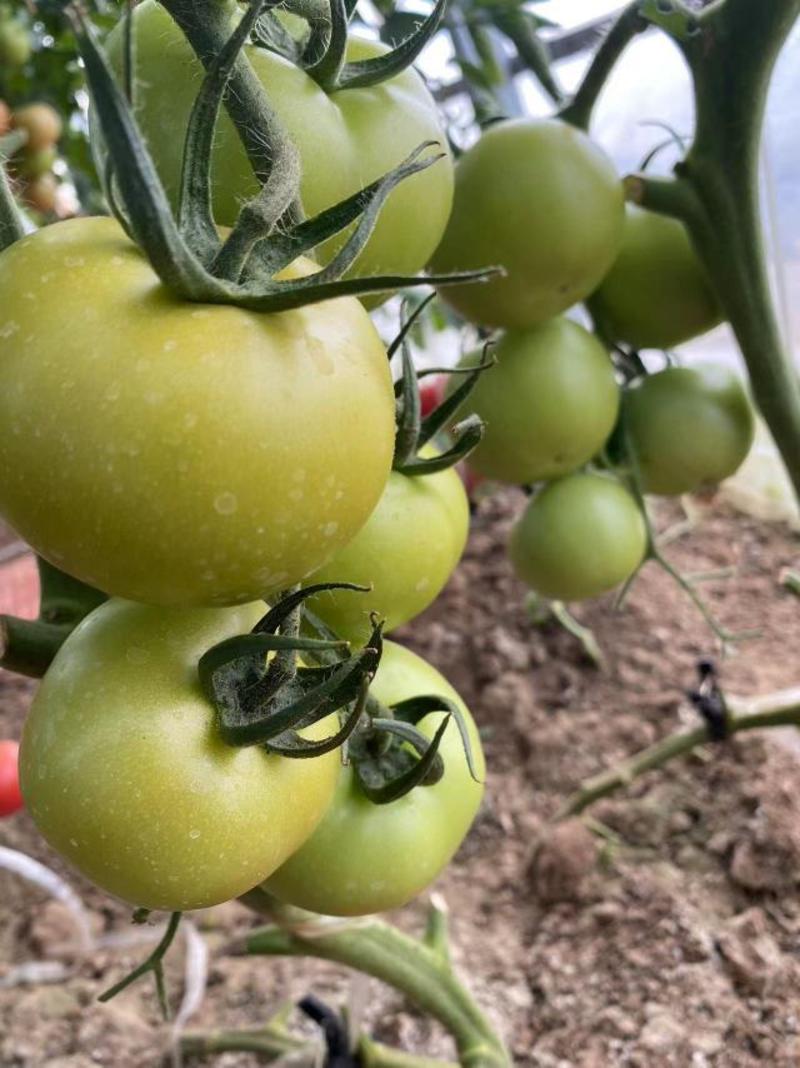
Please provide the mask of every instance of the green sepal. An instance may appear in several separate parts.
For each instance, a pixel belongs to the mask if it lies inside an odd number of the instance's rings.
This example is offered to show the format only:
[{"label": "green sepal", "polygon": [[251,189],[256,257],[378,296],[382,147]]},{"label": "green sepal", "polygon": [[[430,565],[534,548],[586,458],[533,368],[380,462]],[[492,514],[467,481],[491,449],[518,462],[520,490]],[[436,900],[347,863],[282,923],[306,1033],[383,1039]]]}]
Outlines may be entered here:
[{"label": "green sepal", "polygon": [[0,252],[4,250],[22,238],[26,233],[23,215],[15,200],[2,155],[0,151]]},{"label": "green sepal", "polygon": [[557,106],[564,102],[564,94],[554,76],[547,48],[537,33],[537,29],[542,26],[543,20],[520,7],[499,9],[494,16],[494,22],[498,29],[511,41],[524,65],[536,78],[546,93]]},{"label": "green sepal", "polygon": [[265,656],[266,651],[290,648],[301,651],[329,650],[338,644],[329,641],[290,635],[250,634],[227,640],[207,652],[201,660],[199,667],[203,688],[216,707],[220,734],[226,743],[235,746],[263,744],[280,737],[284,732],[314,723],[358,699],[364,677],[374,677],[382,651],[381,624],[377,624],[366,646],[357,653],[322,667],[300,668],[271,679]]},{"label": "green sepal", "polygon": [[402,346],[402,372],[400,380],[401,394],[397,402],[397,423],[393,464],[393,469],[402,471],[406,465],[414,459],[417,451],[421,424],[421,406],[418,379],[409,347],[404,339]]},{"label": "green sepal", "polygon": [[[324,49],[319,56],[305,66],[305,72],[327,92],[334,92],[339,86],[339,79],[344,68],[348,36],[349,18],[345,0],[329,0],[330,21],[327,26],[327,41]],[[306,52],[315,50],[315,43],[312,39]]]},{"label": "green sepal", "polygon": [[378,215],[391,192],[405,179],[428,168],[442,158],[442,154],[431,155],[423,159],[419,158],[425,150],[438,144],[434,141],[428,141],[420,144],[396,167],[354,194],[296,226],[284,234],[276,234],[256,249],[252,264],[247,267],[253,278],[270,279],[299,256],[308,252],[336,235],[358,220],[358,224],[336,257],[321,271],[311,276],[317,283],[342,274],[358,256],[366,244],[374,228]]},{"label": "green sepal", "polygon": [[[444,773],[444,763],[438,751],[450,718],[449,712],[438,727],[433,739],[429,739],[411,724],[399,720],[375,719],[372,724],[372,731],[390,735],[395,743],[384,753],[376,757],[369,756],[368,734],[351,742],[351,755],[355,774],[361,789],[370,801],[376,804],[388,804],[396,801],[418,786],[432,785],[441,780]],[[361,751],[355,753],[357,742]],[[408,748],[416,750],[416,757]]]},{"label": "green sepal", "polygon": [[[436,298],[437,294],[433,292],[423,299],[411,313],[409,316],[405,317],[400,329],[397,335],[390,344],[387,349],[387,357],[391,360],[402,344],[414,326],[417,321],[431,302]],[[403,382],[400,379],[395,385],[396,396],[398,392],[398,387]]]},{"label": "green sepal", "polygon": [[275,53],[288,60],[295,65],[299,65],[304,49],[304,43],[297,40],[270,10],[262,14],[256,23],[252,36],[252,41],[255,46]]},{"label": "green sepal", "polygon": [[[325,582],[308,585],[285,595],[258,621],[253,629],[253,633],[273,633],[277,631],[280,625],[287,621],[291,613],[307,599],[320,593],[335,590],[347,590],[359,592],[369,592],[371,588],[356,584],[345,582]],[[348,643],[340,641],[330,630],[324,637],[347,648]]]},{"label": "green sepal", "polygon": [[437,0],[432,12],[417,25],[409,36],[389,52],[377,57],[345,64],[341,70],[336,87],[338,89],[351,89],[375,86],[401,73],[411,66],[439,29],[447,6],[447,0]]},{"label": "green sepal", "polygon": [[402,464],[395,464],[394,470],[408,476],[423,476],[433,474],[452,467],[465,459],[479,445],[487,426],[479,416],[472,414],[452,427],[451,431],[454,441],[451,447],[438,455],[427,457],[414,456]]},{"label": "green sepal", "polygon": [[[474,389],[481,374],[494,365],[494,357],[483,360],[470,370],[463,381],[449,394],[443,399],[442,403],[422,420],[420,431],[419,443],[420,447],[427,443],[447,425]],[[490,343],[484,346],[484,357],[486,357]]]},{"label": "green sepal", "polygon": [[213,259],[222,245],[213,219],[211,173],[212,147],[222,104],[236,61],[262,12],[266,0],[252,0],[233,33],[208,69],[193,105],[188,124],[184,145],[177,215],[177,225],[192,250],[207,266]]},{"label": "green sepal", "polygon": [[372,676],[367,675],[362,678],[359,693],[338,731],[327,738],[318,740],[305,739],[294,730],[289,730],[265,743],[264,748],[275,754],[295,759],[311,758],[325,754],[343,746],[357,728],[363,714]]},{"label": "green sepal", "polygon": [[436,712],[447,712],[454,720],[458,729],[471,778],[478,784],[482,783],[477,771],[466,721],[459,706],[449,698],[434,694],[411,697],[392,706],[392,711],[396,719],[416,725],[428,714]]}]

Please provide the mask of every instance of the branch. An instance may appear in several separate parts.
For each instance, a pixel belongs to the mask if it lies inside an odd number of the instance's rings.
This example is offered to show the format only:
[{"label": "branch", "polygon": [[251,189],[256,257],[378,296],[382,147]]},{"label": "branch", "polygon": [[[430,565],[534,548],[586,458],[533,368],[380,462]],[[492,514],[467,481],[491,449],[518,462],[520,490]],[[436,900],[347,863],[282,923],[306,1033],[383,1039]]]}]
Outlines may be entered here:
[{"label": "branch", "polygon": [[60,647],[74,628],[74,624],[54,624],[36,620],[25,620],[6,615],[0,617],[0,667],[12,672],[34,678],[42,678]]},{"label": "branch", "polygon": [[[708,725],[703,725],[689,731],[679,732],[659,741],[612,769],[585,781],[567,801],[556,818],[561,820],[579,813],[598,800],[630,784],[637,778],[649,771],[662,766],[677,757],[690,752],[712,740]],[[800,724],[800,689],[796,688],[749,701],[729,699],[726,731],[727,737],[745,731]],[[738,705],[739,712],[732,710]]]},{"label": "branch", "polygon": [[[273,919],[277,925],[254,930],[246,936],[245,951],[250,954],[313,956],[343,964],[380,980],[403,992],[416,1006],[439,1020],[455,1039],[461,1063],[476,1068],[511,1068],[509,1055],[468,992],[457,979],[442,948],[441,930],[434,946],[418,942],[386,923],[374,918],[342,919],[326,918],[281,904],[257,887],[240,899],[254,910]],[[402,1061],[385,1063],[385,1068],[400,1068]]]},{"label": "branch", "polygon": [[594,56],[580,86],[570,103],[561,110],[559,117],[565,121],[585,130],[589,127],[593,110],[600,93],[619,59],[629,43],[640,33],[648,28],[648,23],[640,14],[641,0],[633,0],[622,12],[603,39]]}]

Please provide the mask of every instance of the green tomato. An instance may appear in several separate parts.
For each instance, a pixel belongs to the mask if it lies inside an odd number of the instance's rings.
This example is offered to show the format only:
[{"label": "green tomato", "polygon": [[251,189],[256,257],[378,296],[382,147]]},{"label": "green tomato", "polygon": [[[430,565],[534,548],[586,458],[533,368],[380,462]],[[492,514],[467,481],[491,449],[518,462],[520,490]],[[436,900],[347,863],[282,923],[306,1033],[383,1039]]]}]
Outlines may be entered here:
[{"label": "green tomato", "polygon": [[684,223],[628,204],[620,254],[591,300],[592,310],[608,336],[638,348],[670,348],[708,331],[721,321],[721,311],[705,270],[693,249]]},{"label": "green tomato", "polygon": [[469,527],[469,505],[462,481],[454,468],[428,475],[408,476],[393,471],[375,511],[356,536],[311,578],[312,582],[346,581],[373,588],[369,594],[340,590],[323,593],[310,600],[309,607],[340,635],[353,642],[363,642],[371,632],[370,612],[385,620],[387,632],[415,617],[435,600],[456,566],[465,546]]},{"label": "green tomato", "polygon": [[559,120],[525,118],[493,124],[457,164],[454,206],[445,235],[431,262],[436,272],[495,266],[503,267],[507,275],[482,284],[443,287],[441,297],[467,319],[487,326],[526,329],[558,314],[592,293],[618,254],[624,218],[624,191],[610,160],[583,132]]},{"label": "green tomato", "polygon": [[[619,408],[619,389],[607,350],[595,337],[575,322],[559,317],[524,331],[513,331],[502,335],[492,352],[498,363],[482,374],[464,409],[475,412],[487,423],[484,437],[469,459],[470,467],[487,478],[521,484],[556,478],[582,465],[599,451],[613,430]],[[462,358],[462,366],[476,365],[480,354],[471,353]]]},{"label": "green tomato", "polygon": [[[270,755],[261,747],[234,748],[224,744],[215,727],[215,710],[200,689],[195,665],[209,647],[231,636],[249,631],[265,610],[263,603],[231,609],[162,609],[114,599],[91,613],[66,640],[40,687],[25,726],[20,753],[21,792],[34,821],[48,842],[98,886],[132,904],[154,909],[185,910],[205,907],[234,898],[263,880],[305,841],[326,811],[335,789],[341,757],[336,753],[299,761]],[[309,738],[323,738],[336,728],[324,722],[303,732]]]},{"label": "green tomato", "polygon": [[24,66],[32,56],[32,47],[30,35],[26,27],[22,23],[12,19],[4,19],[0,24],[0,68],[5,67],[13,69]]},{"label": "green tomato", "polygon": [[647,548],[646,526],[637,502],[621,484],[603,475],[578,473],[570,475],[548,484],[531,500],[522,516],[512,531],[509,548],[512,564],[519,578],[537,593],[550,599],[567,601],[582,600],[612,589],[629,578],[641,564]]},{"label": "green tomato", "polygon": [[[389,171],[424,141],[437,141],[447,156],[425,171],[406,180],[392,192],[380,214],[376,227],[351,274],[414,273],[425,265],[443,233],[452,204],[453,170],[445,135],[434,101],[417,71],[410,69],[376,87],[325,93],[305,72],[276,54],[257,47],[247,47],[248,56],[282,124],[299,149],[302,165],[301,199],[309,217],[333,205]],[[170,199],[176,203],[180,182],[184,138],[191,108],[201,84],[202,66],[165,9],[151,0],[145,0],[134,9],[136,115]],[[254,197],[259,188],[232,122],[222,113],[215,135],[213,174],[214,208],[218,224],[233,225],[242,201]],[[384,53],[385,45],[353,37],[348,48],[348,61],[359,61]],[[121,22],[108,38],[107,51],[116,71],[122,70],[123,30]],[[337,237],[317,252],[320,262],[327,263],[344,240]],[[231,5],[233,24],[236,5]]]},{"label": "green tomato", "polygon": [[[174,298],[160,283],[146,260],[110,218],[63,221],[25,238],[0,254],[0,376],[0,513],[41,555],[60,568],[108,593],[157,604],[240,604],[294,584],[320,566],[366,523],[383,491],[390,468],[394,441],[394,394],[385,350],[362,304],[350,297],[278,314],[257,314],[231,306],[188,304]],[[308,262],[295,266],[295,274],[310,271]]]},{"label": "green tomato", "polygon": [[715,485],[735,472],[747,456],[754,437],[753,412],[745,390],[734,372],[718,364],[694,368],[672,367],[639,380],[624,394],[623,409],[628,438],[637,462],[642,487],[646,492],[671,496],[695,491],[705,486]]},{"label": "green tomato", "polygon": [[[418,787],[395,802],[377,806],[364,796],[350,767],[341,767],[335,799],[313,836],[264,884],[265,889],[286,903],[328,915],[364,915],[401,907],[431,884],[449,862],[469,830],[483,795],[483,786],[471,778],[459,732],[452,720],[446,729],[440,749],[446,772],[438,784]],[[419,695],[437,694],[455,701],[466,721],[477,771],[482,779],[485,767],[477,728],[458,694],[430,664],[403,647],[387,641],[371,693],[388,705]],[[427,715],[418,726],[430,738],[441,723],[442,712]]]}]

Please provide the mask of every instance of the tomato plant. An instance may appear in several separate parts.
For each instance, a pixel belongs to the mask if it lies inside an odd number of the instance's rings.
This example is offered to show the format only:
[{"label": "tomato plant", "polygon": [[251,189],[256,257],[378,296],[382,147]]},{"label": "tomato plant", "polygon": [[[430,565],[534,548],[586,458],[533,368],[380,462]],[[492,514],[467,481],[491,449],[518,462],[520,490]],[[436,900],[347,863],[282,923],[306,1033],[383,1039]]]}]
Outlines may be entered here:
[{"label": "tomato plant", "polygon": [[[196,662],[211,645],[252,626],[265,609],[259,604],[232,609],[164,609],[112,600],[88,616],[65,642],[37,693],[22,737],[20,772],[24,801],[43,836],[84,874],[104,889],[134,905],[173,910],[195,909],[228,900],[262,880],[300,846],[324,813],[335,787],[339,758],[335,752],[304,761],[269,755],[261,747],[231,748],[216,734],[214,709],[197,684]],[[312,739],[325,734],[324,722],[306,731]]]},{"label": "tomato plant", "polygon": [[686,227],[678,220],[627,205],[621,251],[591,301],[591,307],[604,331],[610,338],[628,343],[636,348],[670,348],[709,330],[721,321],[721,312],[706,271],[692,247]]},{"label": "tomato plant", "polygon": [[436,598],[453,571],[464,549],[469,525],[469,507],[463,484],[454,467],[422,476],[409,476],[397,471],[392,472],[382,496],[371,516],[355,537],[312,577],[313,582],[348,582],[373,588],[368,594],[345,590],[334,590],[318,594],[309,605],[336,633],[353,641],[363,641],[371,631],[370,614],[375,611],[384,620],[387,632],[414,618]]},{"label": "tomato plant", "polygon": [[436,271],[493,266],[503,267],[507,276],[474,286],[448,286],[440,295],[468,320],[488,326],[522,329],[541,323],[588,296],[607,272],[619,250],[624,218],[624,192],[610,160],[583,132],[561,121],[526,118],[492,124],[458,162],[453,210],[443,238],[431,261]]},{"label": "tomato plant", "polygon": [[[311,216],[352,194],[390,170],[422,142],[437,141],[447,156],[434,166],[413,177],[392,192],[354,269],[359,274],[417,271],[425,265],[443,233],[452,202],[453,174],[446,139],[434,102],[420,76],[410,67],[380,85],[327,92],[298,66],[265,49],[248,46],[247,54],[280,120],[299,149],[302,162],[302,202]],[[145,0],[134,11],[136,99],[137,118],[170,196],[176,200],[180,181],[184,135],[188,117],[200,85],[202,68],[174,22],[160,4]],[[232,224],[242,201],[256,194],[259,187],[232,123],[222,114],[215,135],[213,182],[215,215],[219,223]],[[379,43],[352,36],[346,56],[351,63],[371,59],[389,50]],[[121,70],[122,29],[112,31],[106,46],[113,63]],[[325,263],[342,244],[338,238],[317,252]],[[232,21],[236,18],[236,4],[227,3]]]},{"label": "tomato plant", "polygon": [[[600,450],[615,425],[619,403],[619,391],[612,362],[602,344],[577,323],[559,317],[524,331],[513,331],[503,334],[493,349],[497,364],[481,377],[469,399],[469,406],[487,423],[486,433],[469,460],[470,467],[486,477],[519,485],[557,477],[582,465]],[[461,359],[464,366],[476,363],[478,354],[472,353]]]},{"label": "tomato plant", "polygon": [[[350,297],[279,314],[258,314],[226,305],[193,306],[172,297],[113,220],[100,218],[58,223],[15,244],[0,255],[0,290],[4,295],[0,365],[7,386],[0,397],[0,508],[10,522],[44,558],[103,591],[153,603],[221,604],[243,602],[286,587],[318,567],[361,528],[381,496],[391,464],[394,428],[392,382],[384,349],[361,304]],[[86,292],[93,294],[90,312],[85,307]]]},{"label": "tomato plant", "polygon": [[[455,853],[475,817],[484,788],[471,778],[462,741],[453,721],[447,725],[440,751],[445,763],[444,777],[434,785],[417,788],[398,800],[382,805],[373,804],[362,792],[350,767],[341,767],[335,798],[317,830],[264,885],[282,901],[329,915],[362,915],[402,906],[432,883]],[[430,664],[404,647],[387,641],[372,690],[379,700],[389,704],[424,694],[438,694],[453,700],[464,715],[479,776],[484,772],[478,731],[460,696]],[[418,726],[430,738],[441,722],[442,713],[429,713]]]},{"label": "tomato plant", "polygon": [[647,493],[677,495],[715,484],[732,475],[746,458],[753,440],[754,420],[752,409],[744,388],[734,372],[720,364],[689,368],[673,367],[641,379],[626,391],[623,409],[628,442],[635,457],[642,487]]},{"label": "tomato plant", "polygon": [[19,810],[24,805],[19,783],[18,758],[19,746],[17,742],[9,740],[0,740],[0,817],[8,816]]},{"label": "tomato plant", "polygon": [[518,576],[537,593],[554,600],[573,601],[592,597],[612,589],[630,577],[642,563],[647,547],[646,526],[636,501],[620,483],[604,475],[579,473],[566,476],[546,485],[530,502],[512,532],[509,548],[512,563]]}]

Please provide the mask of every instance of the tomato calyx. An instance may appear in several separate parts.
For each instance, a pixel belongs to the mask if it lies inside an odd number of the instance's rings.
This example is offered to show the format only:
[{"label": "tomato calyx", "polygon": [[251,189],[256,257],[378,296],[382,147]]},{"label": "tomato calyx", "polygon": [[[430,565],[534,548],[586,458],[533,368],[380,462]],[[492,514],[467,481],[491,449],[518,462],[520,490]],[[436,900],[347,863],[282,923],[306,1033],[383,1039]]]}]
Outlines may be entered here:
[{"label": "tomato calyx", "polygon": [[[358,278],[343,277],[370,237],[382,205],[398,183],[436,163],[440,155],[429,152],[431,142],[422,143],[404,162],[354,195],[305,222],[299,198],[300,166],[297,149],[283,130],[251,68],[237,61],[266,5],[264,0],[252,0],[232,34],[224,6],[212,4],[190,6],[171,0],[165,4],[208,70],[192,110],[185,139],[180,201],[175,217],[133,113],[133,79],[125,78],[127,93],[117,84],[82,9],[74,3],[66,9],[77,40],[96,114],[108,149],[107,184],[110,204],[121,224],[144,251],[161,282],[181,298],[196,302],[226,304],[261,312],[283,311],[342,296],[382,292],[404,286],[459,283],[488,277],[487,271],[470,271],[441,277],[388,275]],[[211,155],[215,126],[224,98],[263,188],[257,196],[244,205],[229,236],[221,238],[211,208]],[[335,258],[317,273],[287,280],[275,277],[292,261],[359,220]],[[126,30],[132,51],[130,10]]]},{"label": "tomato calyx", "polygon": [[[432,786],[443,778],[445,767],[439,749],[449,722],[453,721],[459,731],[471,777],[479,782],[466,725],[461,711],[453,701],[438,695],[420,695],[391,705],[382,715],[370,716],[368,725],[354,735],[349,744],[348,755],[361,791],[375,804],[387,804],[396,801],[418,786]],[[431,740],[417,726],[424,717],[434,712],[444,712],[443,718]]]},{"label": "tomato calyx", "polygon": [[430,14],[421,20],[410,35],[387,53],[366,60],[345,62],[349,26],[357,6],[352,0],[324,0],[320,3],[296,0],[285,5],[285,10],[304,18],[308,25],[307,32],[298,39],[292,36],[269,9],[260,16],[253,30],[253,43],[258,47],[275,52],[304,69],[326,92],[375,86],[399,74],[412,65],[439,28],[446,8],[447,0],[438,0]]},{"label": "tomato calyx", "polygon": [[[218,728],[225,743],[234,746],[261,745],[269,751],[286,757],[301,758],[318,756],[340,747],[354,731],[364,711],[369,682],[376,672],[382,649],[382,623],[376,622],[364,648],[350,655],[349,644],[334,637],[309,637],[299,633],[300,611],[305,598],[324,591],[336,589],[364,590],[348,583],[321,583],[288,593],[258,622],[251,633],[227,639],[206,652],[197,665],[202,688],[217,709]],[[326,739],[311,742],[298,732],[341,710],[345,713],[340,729]],[[306,666],[298,662],[300,658],[317,660],[316,666]]]},{"label": "tomato calyx", "polygon": [[[388,350],[390,359],[399,348],[401,352],[401,375],[395,383],[396,419],[397,423],[393,469],[405,475],[428,475],[454,466],[466,458],[479,444],[485,431],[485,425],[478,415],[470,415],[451,425],[452,419],[472,392],[481,374],[494,364],[494,359],[487,356],[489,345],[485,346],[482,360],[477,366],[466,368],[435,368],[426,373],[464,375],[464,380],[438,403],[430,412],[423,416],[419,380],[425,373],[416,370],[407,339],[410,328],[430,301],[426,300],[420,305],[403,325],[399,334]],[[444,429],[449,429],[452,439],[451,447],[434,456],[420,457],[419,451]]]}]

